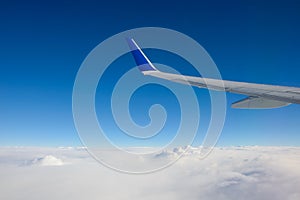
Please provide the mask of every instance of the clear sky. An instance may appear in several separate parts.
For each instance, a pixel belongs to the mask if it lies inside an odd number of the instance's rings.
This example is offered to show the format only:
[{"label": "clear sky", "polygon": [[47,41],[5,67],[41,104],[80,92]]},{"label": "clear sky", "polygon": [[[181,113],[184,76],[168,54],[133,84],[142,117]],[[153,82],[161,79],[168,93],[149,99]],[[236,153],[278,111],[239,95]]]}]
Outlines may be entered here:
[{"label": "clear sky", "polygon": [[[165,27],[185,33],[200,43],[212,57],[220,70],[223,79],[300,87],[300,4],[297,0],[273,1],[211,1],[207,2],[181,1],[84,1],[80,2],[51,0],[53,1],[9,1],[0,3],[0,106],[0,145],[9,146],[17,145],[44,146],[76,146],[81,145],[74,126],[72,116],[72,89],[76,74],[83,60],[94,47],[111,35],[133,28],[151,26]],[[293,105],[279,109],[267,110],[235,110],[229,108],[231,103],[240,99],[241,95],[228,94],[228,109],[225,125],[218,144],[222,146],[227,145],[300,145],[300,105]],[[195,89],[200,99],[204,92],[199,89]],[[155,91],[162,92],[159,87]],[[136,96],[141,95],[137,91]],[[139,123],[144,124],[142,119]],[[151,87],[149,91],[155,90]]]}]

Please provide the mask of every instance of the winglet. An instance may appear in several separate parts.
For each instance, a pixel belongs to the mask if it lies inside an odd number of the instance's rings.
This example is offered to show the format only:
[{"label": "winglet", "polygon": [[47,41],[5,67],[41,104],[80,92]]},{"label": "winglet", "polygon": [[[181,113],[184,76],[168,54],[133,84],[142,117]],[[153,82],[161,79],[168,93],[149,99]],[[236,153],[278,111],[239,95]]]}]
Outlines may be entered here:
[{"label": "winglet", "polygon": [[138,67],[141,72],[145,74],[145,73],[149,72],[158,71],[150,61],[141,49],[134,40],[135,39],[131,39],[127,38],[127,42],[133,56]]}]

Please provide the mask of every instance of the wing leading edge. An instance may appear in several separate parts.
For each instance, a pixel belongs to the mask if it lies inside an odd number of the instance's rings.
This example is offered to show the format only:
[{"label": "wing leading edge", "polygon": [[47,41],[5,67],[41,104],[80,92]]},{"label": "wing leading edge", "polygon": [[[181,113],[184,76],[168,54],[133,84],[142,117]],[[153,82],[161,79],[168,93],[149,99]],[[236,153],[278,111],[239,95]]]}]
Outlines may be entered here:
[{"label": "wing leading edge", "polygon": [[296,104],[300,104],[300,88],[295,87],[279,86],[241,82],[221,80],[215,79],[187,76],[176,74],[167,73],[159,71],[151,62],[147,57],[142,50],[133,39],[127,39],[128,44],[130,48],[132,54],[139,69],[143,74],[160,78],[184,84],[191,85],[202,88],[206,88],[210,90],[224,91],[234,93],[247,95],[248,97],[232,104],[232,108],[255,109],[276,108],[286,106],[293,103]]}]

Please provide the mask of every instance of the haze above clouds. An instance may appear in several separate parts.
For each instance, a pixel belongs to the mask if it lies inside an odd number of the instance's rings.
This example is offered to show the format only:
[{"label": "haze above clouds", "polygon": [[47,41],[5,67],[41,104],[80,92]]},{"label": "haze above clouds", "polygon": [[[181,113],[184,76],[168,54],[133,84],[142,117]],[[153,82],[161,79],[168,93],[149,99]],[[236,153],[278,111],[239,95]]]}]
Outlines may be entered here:
[{"label": "haze above clouds", "polygon": [[[116,172],[103,166],[91,158],[84,148],[41,148],[1,147],[0,152],[0,199],[10,200],[15,199],[98,199],[144,199],[148,200],[173,199],[177,200],[186,199],[190,200],[207,199],[221,200],[232,199],[254,199],[293,200],[300,199],[299,187],[300,183],[300,147],[235,147],[217,148],[204,160],[199,160],[199,149],[195,148],[190,149],[180,160],[173,165],[161,171],[155,173],[142,175],[130,175]],[[178,149],[162,153],[152,159],[168,159],[174,154],[178,153]]]}]

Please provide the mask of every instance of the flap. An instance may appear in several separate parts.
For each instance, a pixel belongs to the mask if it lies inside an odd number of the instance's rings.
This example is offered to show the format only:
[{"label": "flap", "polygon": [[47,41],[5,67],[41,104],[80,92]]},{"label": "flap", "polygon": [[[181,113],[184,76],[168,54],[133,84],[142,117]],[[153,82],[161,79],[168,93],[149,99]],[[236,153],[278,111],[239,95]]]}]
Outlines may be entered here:
[{"label": "flap", "polygon": [[232,108],[251,109],[261,109],[272,108],[276,108],[286,106],[290,104],[290,103],[280,101],[269,99],[264,98],[260,97],[248,97],[244,99],[243,99],[232,104]]}]

